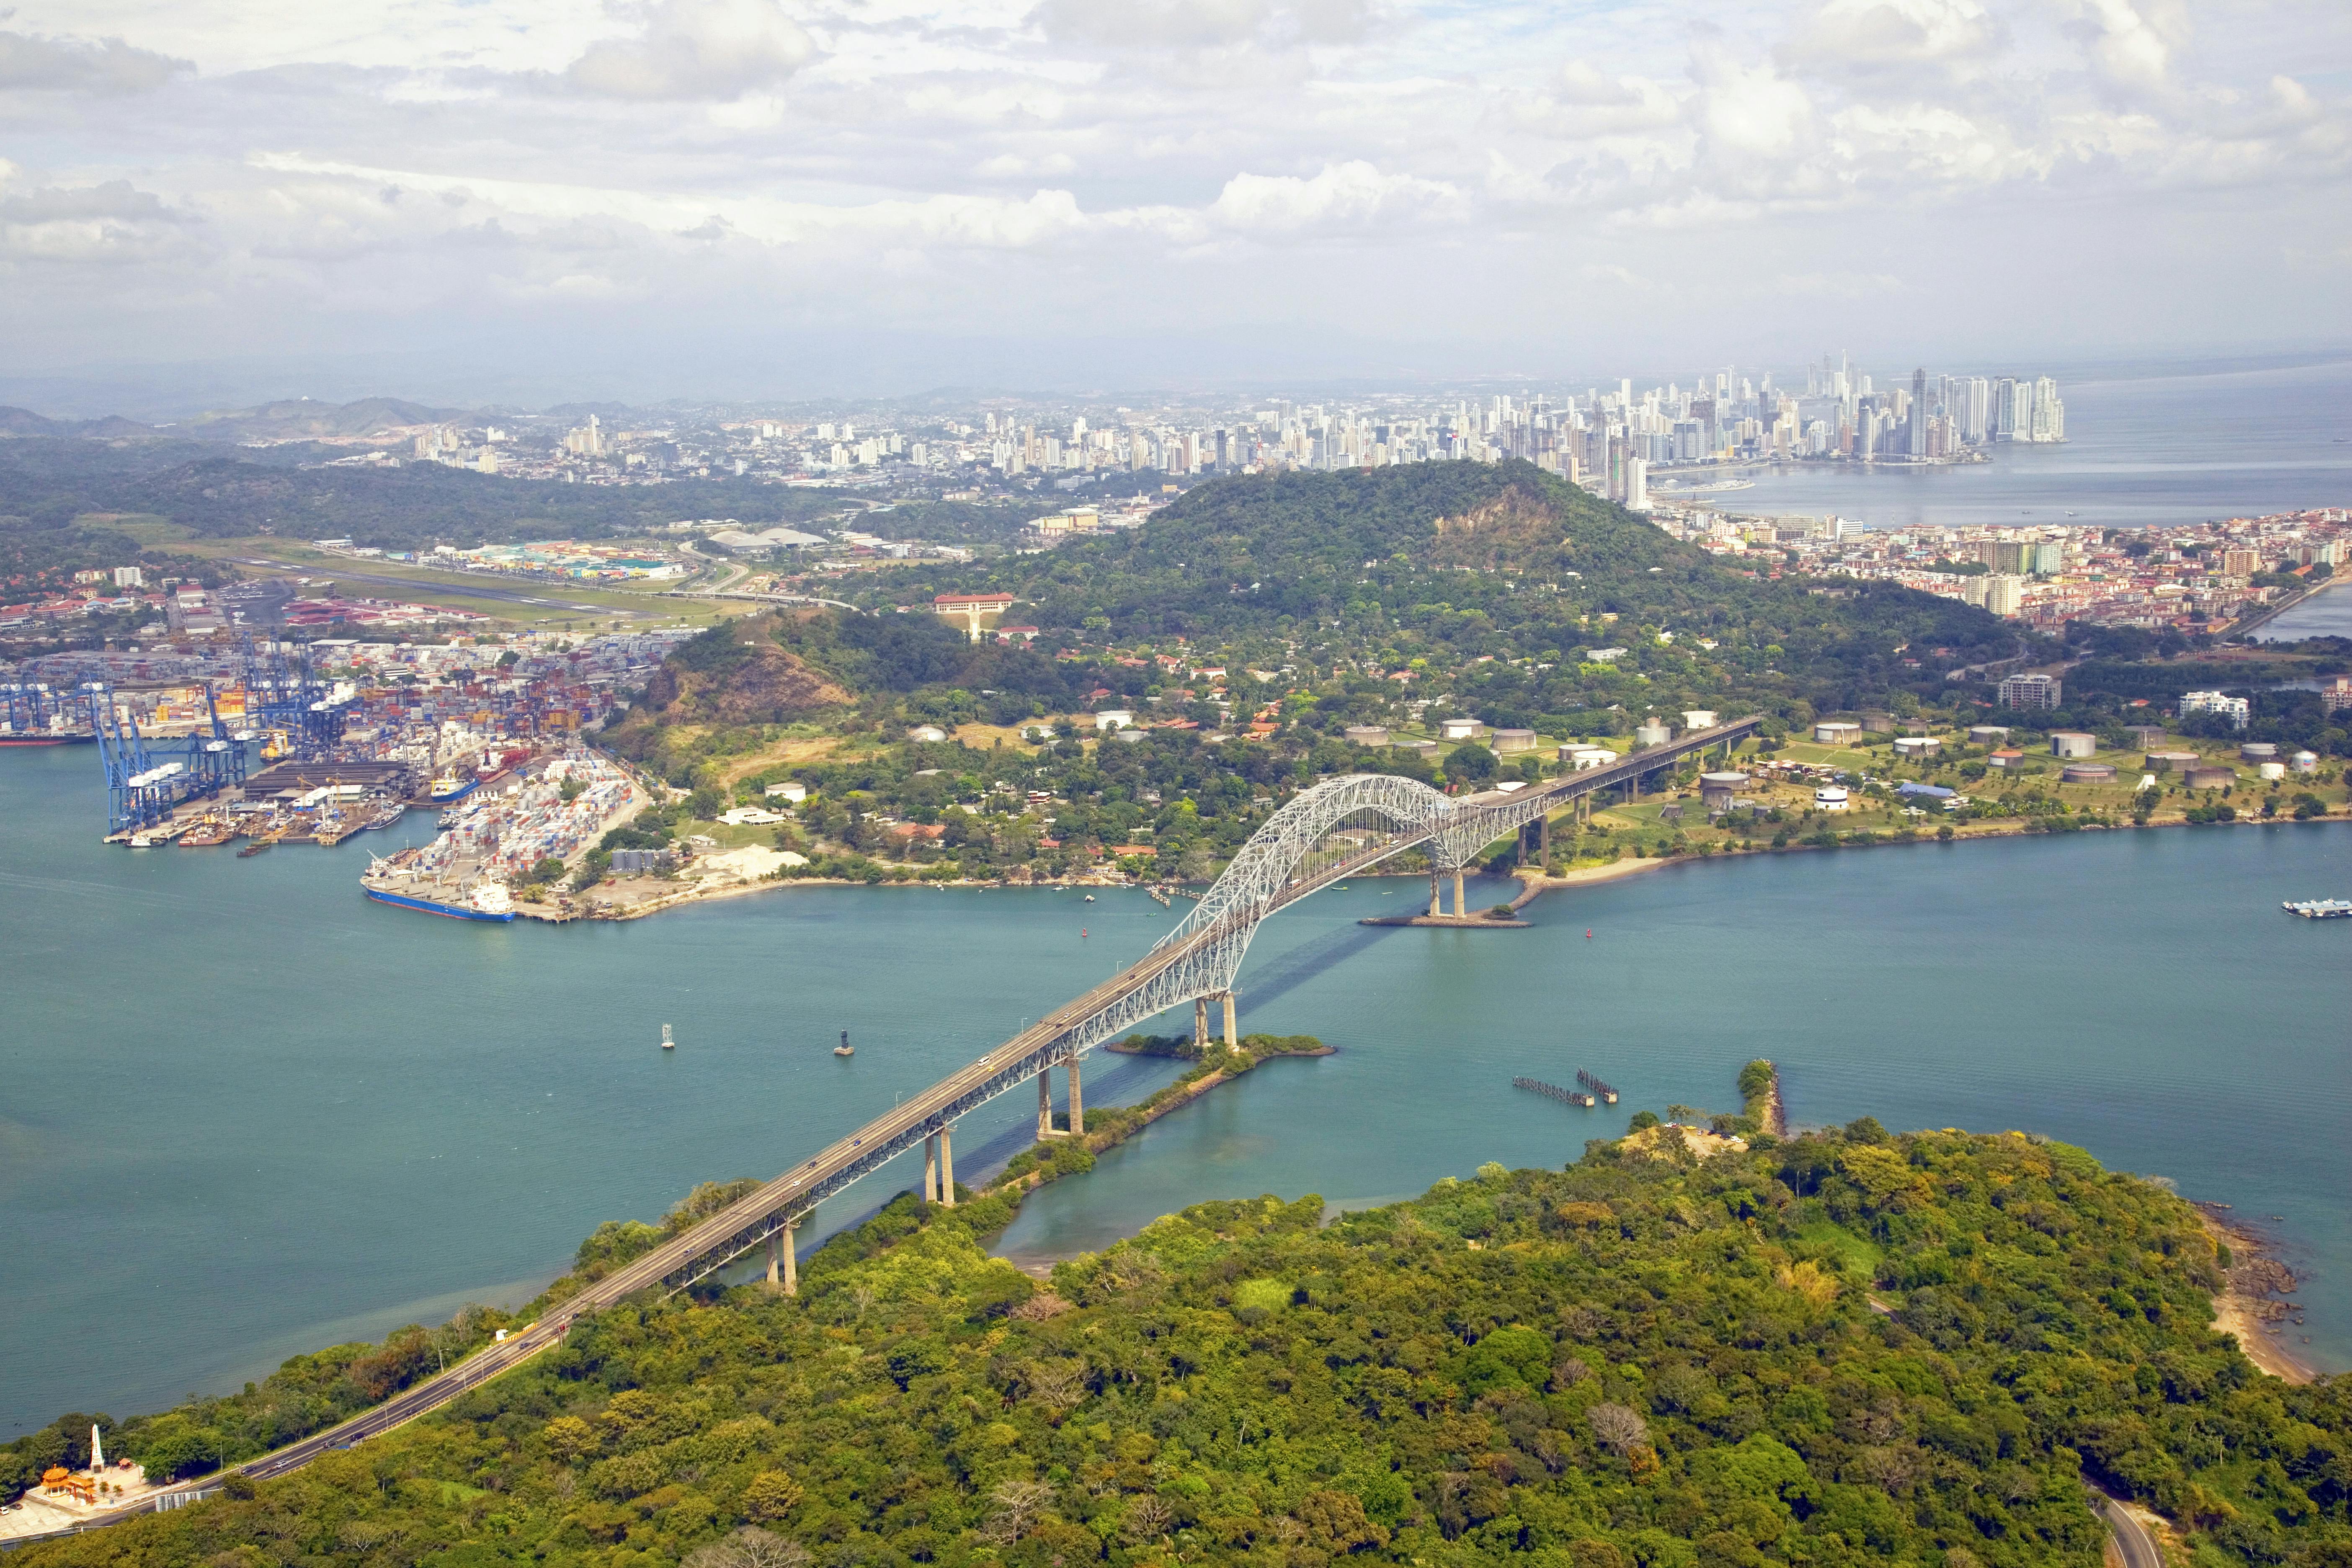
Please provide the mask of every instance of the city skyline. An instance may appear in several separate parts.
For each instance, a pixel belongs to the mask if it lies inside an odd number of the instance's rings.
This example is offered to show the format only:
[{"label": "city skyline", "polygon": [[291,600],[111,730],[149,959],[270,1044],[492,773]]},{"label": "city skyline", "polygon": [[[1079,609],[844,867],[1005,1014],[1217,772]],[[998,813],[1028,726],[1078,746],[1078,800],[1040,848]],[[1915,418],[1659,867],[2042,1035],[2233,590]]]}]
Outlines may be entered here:
[{"label": "city skyline", "polygon": [[262,384],[352,396],[352,378],[444,400],[870,395],[952,384],[1024,386],[1568,374],[1602,363],[1775,358],[1826,334],[1873,354],[1895,342],[1949,363],[2343,342],[2352,324],[2344,289],[2352,18],[2324,5],[2089,0],[2055,6],[1955,0],[1812,0],[1759,10],[1708,0],[1552,12],[1325,0],[1174,0],[887,9],[831,0],[681,0],[594,8],[426,1],[353,25],[266,0],[240,9],[32,0],[0,23],[0,253],[16,378],[166,387],[215,407]]}]

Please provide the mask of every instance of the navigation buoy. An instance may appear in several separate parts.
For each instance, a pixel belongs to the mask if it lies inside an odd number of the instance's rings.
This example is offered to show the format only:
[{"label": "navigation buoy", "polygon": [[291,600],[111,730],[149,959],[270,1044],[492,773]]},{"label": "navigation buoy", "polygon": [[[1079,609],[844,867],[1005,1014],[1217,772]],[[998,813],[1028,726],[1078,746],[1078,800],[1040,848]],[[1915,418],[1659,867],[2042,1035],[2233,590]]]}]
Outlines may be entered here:
[{"label": "navigation buoy", "polygon": [[1087,938],[1089,933],[1087,929],[1082,927],[1081,933],[1082,940]]},{"label": "navigation buoy", "polygon": [[1586,935],[1588,941],[1591,940],[1593,936],[1592,929],[1589,927]]}]

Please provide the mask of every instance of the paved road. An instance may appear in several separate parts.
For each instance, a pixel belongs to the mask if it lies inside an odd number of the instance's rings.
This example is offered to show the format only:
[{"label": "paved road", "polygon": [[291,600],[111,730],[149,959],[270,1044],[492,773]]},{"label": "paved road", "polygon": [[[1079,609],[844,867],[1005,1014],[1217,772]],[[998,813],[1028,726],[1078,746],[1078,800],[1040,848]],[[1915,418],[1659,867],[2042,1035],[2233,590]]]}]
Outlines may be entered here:
[{"label": "paved road", "polygon": [[2165,1568],[2164,1559],[2158,1544],[2143,1524],[2126,1509],[2105,1493],[2094,1491],[2092,1498],[2094,1509],[2109,1526],[2126,1568]]}]

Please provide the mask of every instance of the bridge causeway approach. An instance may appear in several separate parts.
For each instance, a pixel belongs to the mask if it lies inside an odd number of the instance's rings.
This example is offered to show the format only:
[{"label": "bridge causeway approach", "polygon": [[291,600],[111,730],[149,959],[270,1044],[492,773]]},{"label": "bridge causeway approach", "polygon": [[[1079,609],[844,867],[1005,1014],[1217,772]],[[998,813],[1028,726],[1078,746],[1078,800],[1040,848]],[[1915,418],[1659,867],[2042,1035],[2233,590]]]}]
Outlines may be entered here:
[{"label": "bridge causeway approach", "polygon": [[[1187,1001],[1194,1004],[1196,1038],[1208,1038],[1207,1003],[1221,1001],[1226,1046],[1235,1044],[1233,984],[1257,924],[1280,909],[1413,848],[1424,848],[1432,866],[1432,913],[1449,874],[1460,913],[1463,871],[1489,844],[1612,789],[1638,792],[1643,779],[1711,749],[1729,750],[1758,729],[1758,715],[1684,736],[1616,762],[1507,792],[1451,797],[1417,781],[1384,773],[1334,776],[1297,794],[1263,824],[1182,921],[1137,963],[1049,1014],[975,1061],[553,1307],[539,1321],[345,1422],[238,1467],[255,1479],[283,1474],[445,1405],[562,1341],[574,1321],[651,1289],[669,1295],[708,1279],[744,1254],[767,1247],[770,1280],[793,1289],[793,1230],[818,1205],[918,1144],[925,1144],[924,1197],[953,1205],[952,1133],[957,1118],[1033,1079],[1038,1080],[1041,1136],[1052,1136],[1048,1077],[1055,1066],[1068,1067],[1070,1131],[1084,1131],[1077,1063],[1084,1053]],[[139,1508],[92,1521],[102,1523],[157,1505],[144,1499]]]}]

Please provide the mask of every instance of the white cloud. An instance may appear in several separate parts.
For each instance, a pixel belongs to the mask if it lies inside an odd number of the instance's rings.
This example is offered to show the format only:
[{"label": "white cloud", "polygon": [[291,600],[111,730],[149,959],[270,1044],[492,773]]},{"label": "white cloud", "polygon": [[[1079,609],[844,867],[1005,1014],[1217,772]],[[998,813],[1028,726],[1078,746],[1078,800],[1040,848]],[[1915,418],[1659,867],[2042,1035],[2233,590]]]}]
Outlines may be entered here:
[{"label": "white cloud", "polygon": [[655,0],[638,34],[593,44],[566,70],[566,80],[583,91],[616,98],[656,100],[729,100],[783,82],[809,60],[815,48],[811,37],[775,0]]},{"label": "white cloud", "polygon": [[1928,66],[1949,67],[1984,62],[2002,47],[2005,31],[1977,0],[1824,0],[1776,52],[1784,65],[1795,69],[1868,71]]},{"label": "white cloud", "polygon": [[53,267],[116,267],[133,262],[159,260],[180,247],[184,219],[169,210],[155,195],[135,189],[128,182],[111,182],[96,186],[43,188],[0,199],[0,262],[34,263]]},{"label": "white cloud", "polygon": [[1218,48],[1258,41],[1341,42],[1360,37],[1370,16],[1367,0],[1044,0],[1032,18],[1055,42],[1110,46],[1122,48]]},{"label": "white cloud", "polygon": [[2168,88],[2172,56],[2186,41],[2189,30],[2187,8],[2181,0],[2075,0],[2079,19],[2073,29],[2085,40],[2089,57],[2095,69],[2112,85],[2141,92],[2160,91]]},{"label": "white cloud", "polygon": [[[95,41],[0,30],[0,91],[76,91],[106,94],[141,93],[155,89],[176,74],[190,69],[189,63],[131,46],[118,37]],[[0,12],[0,20],[11,14]]]},{"label": "white cloud", "polygon": [[1375,227],[1432,216],[1457,205],[1460,194],[1453,185],[1402,174],[1386,174],[1366,161],[1357,160],[1326,166],[1310,177],[1240,174],[1233,177],[1207,210],[1207,217],[1217,226],[1255,236],[1297,235]]},{"label": "white cloud", "polygon": [[[2209,256],[2234,282],[2198,297],[2215,321],[2250,319],[2292,293],[2317,312],[2298,332],[2352,331],[2352,297],[2314,289],[2248,235],[2285,234],[2306,258],[2352,243],[2352,9],[2242,0],[1675,0],[1671,27],[1654,0],[396,0],[357,11],[289,0],[0,0],[0,110],[19,200],[39,186],[58,209],[11,217],[0,325],[56,343],[138,343],[144,300],[168,321],[299,322],[307,308],[431,339],[466,310],[522,300],[646,321],[815,316],[889,330],[1054,333],[1108,320],[1134,340],[1218,323],[1417,320],[1412,300],[1475,300],[1479,322],[1558,321],[1560,281],[1598,301],[1569,314],[1624,334],[1746,330],[1777,301],[1808,311],[1846,287],[1863,302],[1893,297],[1869,280],[1899,276],[1948,304],[1937,321],[2011,321],[2066,294],[2073,267],[2104,277],[2099,309],[2157,297],[2165,269]],[[1968,262],[2034,233],[2039,272]],[[154,205],[89,211],[53,193],[120,188]],[[1883,253],[1892,229],[1912,239],[1899,264]],[[2122,265],[2090,259],[2131,235]]]}]

